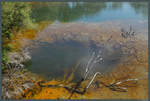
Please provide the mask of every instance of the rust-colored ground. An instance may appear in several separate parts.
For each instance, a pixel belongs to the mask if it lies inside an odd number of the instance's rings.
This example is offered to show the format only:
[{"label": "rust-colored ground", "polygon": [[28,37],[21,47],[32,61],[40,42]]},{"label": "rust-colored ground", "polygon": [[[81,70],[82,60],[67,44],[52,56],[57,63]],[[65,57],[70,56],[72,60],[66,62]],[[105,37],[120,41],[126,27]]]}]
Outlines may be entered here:
[{"label": "rust-colored ground", "polygon": [[[105,75],[102,77],[97,77],[96,81],[102,81],[107,84],[111,84],[116,81],[128,79],[137,78],[138,80],[138,84],[134,87],[129,87],[127,92],[123,92],[113,91],[108,88],[103,86],[104,85],[98,85],[101,87],[97,88],[93,86],[95,85],[91,85],[85,94],[83,95],[75,93],[72,97],[71,99],[147,99],[148,97],[148,49],[147,40],[146,42],[144,38],[139,38],[136,42],[135,46],[138,50],[139,53],[137,54],[142,61],[138,62],[135,58],[131,57],[130,61],[127,61],[123,63],[118,65],[109,75]],[[25,38],[32,40],[34,39],[37,40],[49,42],[52,42],[57,39],[58,40],[62,38],[63,37],[76,39],[80,41],[78,34],[81,38],[83,36],[87,37],[88,36],[97,43],[105,43],[105,39],[106,41],[112,35],[113,35],[112,42],[125,42],[125,40],[120,37],[120,27],[110,27],[107,29],[105,25],[89,24],[88,23],[85,27],[85,24],[62,24],[55,26],[50,26],[48,27],[37,35],[37,31],[28,29],[21,31],[21,33],[25,33],[19,36],[15,37],[12,43],[14,49],[19,49],[20,47],[29,45],[31,43],[24,41],[21,40]],[[62,87],[56,88],[58,87],[41,87],[37,84],[35,88],[34,89],[29,91],[24,91],[26,92],[24,98],[25,99],[66,99],[70,96],[70,92],[64,88]],[[56,80],[46,81],[48,82],[43,84],[46,85],[52,84],[55,85],[59,84],[66,85],[70,87],[72,87],[76,84],[70,82],[73,77],[74,69],[72,73],[69,78],[63,80],[65,81]],[[49,24],[43,22],[38,25],[40,25],[39,29],[41,30],[46,26]],[[80,86],[84,87],[87,83],[87,81],[86,81]],[[52,36],[53,34],[57,34],[57,38]]]},{"label": "rust-colored ground", "polygon": [[[116,81],[117,80],[121,80],[129,78],[139,78],[138,83],[135,87],[129,87],[127,92],[121,92],[113,91],[108,88],[104,87],[105,86],[100,85],[100,88],[96,88],[91,85],[91,86],[84,95],[82,95],[75,93],[72,97],[71,99],[147,99],[148,97],[148,87],[147,64],[142,65],[136,64],[138,65],[133,65],[137,67],[135,68],[137,69],[130,69],[130,68],[132,65],[128,66],[128,69],[124,70],[121,69],[121,71],[119,70],[115,71],[111,74],[108,77],[108,75],[101,78],[97,78],[97,80],[103,81],[107,84],[110,84]],[[40,89],[40,92],[36,93],[32,95],[31,92],[26,95],[25,99],[68,99],[70,95],[70,92],[64,88],[62,87],[58,88],[48,87],[44,87],[40,88],[39,86],[36,87]],[[72,83],[69,84],[62,81],[55,80],[49,81],[48,81],[48,82],[44,84],[47,85],[52,84],[56,85],[54,84],[70,85],[75,85]],[[87,83],[85,82],[84,81],[82,87],[84,87]],[[120,65],[120,68],[125,68],[124,66],[122,67]]]},{"label": "rust-colored ground", "polygon": [[30,40],[34,40],[34,39],[39,31],[43,30],[45,27],[52,23],[53,22],[49,22],[41,21],[43,22],[38,22],[40,23],[35,24],[36,28],[28,29],[30,28],[25,28],[21,30],[18,31],[14,30],[12,31],[13,35],[11,40],[7,40],[7,39],[3,41],[3,45],[7,45],[10,44],[13,51],[17,51],[21,48],[25,46],[28,46],[30,44]]},{"label": "rust-colored ground", "polygon": [[[108,88],[103,86],[104,85],[98,85],[101,87],[97,88],[96,88],[94,84],[92,84],[84,95],[79,94],[75,93],[74,94],[71,98],[72,99],[147,99],[148,97],[148,55],[147,50],[143,50],[145,51],[142,54],[143,58],[143,62],[141,63],[136,60],[136,59],[132,61],[125,64],[121,64],[116,68],[108,75],[104,75],[103,77],[97,77],[96,81],[102,81],[106,84],[111,84],[115,82],[116,81],[120,81],[128,79],[138,79],[138,83],[134,86],[136,87],[129,87],[127,88],[127,92],[123,92],[113,91]],[[52,87],[39,87],[37,84],[37,88],[41,91],[33,94],[32,91],[27,93],[25,99],[68,99],[71,93],[69,91],[62,87],[58,88]],[[47,81],[48,82],[43,84],[46,85],[52,84],[55,85],[60,84],[65,85],[71,87],[73,87],[74,83],[70,83],[69,81],[71,81],[72,77],[66,80],[62,81],[57,80]],[[87,81],[86,81],[82,83],[81,87],[84,88],[86,84],[87,86]],[[73,76],[72,73],[71,75]]]}]

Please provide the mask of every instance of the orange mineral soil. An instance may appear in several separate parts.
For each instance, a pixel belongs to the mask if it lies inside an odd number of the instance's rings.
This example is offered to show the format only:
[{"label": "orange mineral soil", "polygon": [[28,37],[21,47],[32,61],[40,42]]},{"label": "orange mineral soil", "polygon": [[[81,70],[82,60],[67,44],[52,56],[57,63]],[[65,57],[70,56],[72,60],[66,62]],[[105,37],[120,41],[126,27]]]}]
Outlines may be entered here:
[{"label": "orange mineral soil", "polygon": [[[148,97],[148,56],[146,51],[143,55],[145,59],[143,63],[140,63],[135,60],[134,59],[131,63],[125,64],[121,64],[108,75],[103,75],[103,77],[98,77],[94,80],[97,81],[102,81],[106,84],[112,84],[117,81],[120,81],[128,79],[133,79],[137,78],[138,79],[138,83],[133,87],[129,87],[127,88],[127,92],[123,92],[113,91],[106,87],[102,85],[99,85],[99,89],[95,87],[94,83],[87,89],[86,93],[82,95],[75,92],[71,98],[72,99],[147,99]],[[71,93],[69,91],[62,87],[46,87],[46,85],[50,85],[48,84],[55,85],[60,85],[58,84],[64,85],[70,87],[74,87],[75,83],[72,83],[70,82],[73,77],[73,71],[69,78],[63,80],[56,80],[46,81],[46,82],[42,84],[45,85],[45,87],[40,87],[38,84],[36,89],[34,89],[35,91],[26,92],[25,99],[68,99]],[[87,81],[85,81],[81,84],[81,88],[83,88],[87,85]],[[40,90],[38,92],[34,93],[36,90]],[[123,68],[125,69],[122,69]]]},{"label": "orange mineral soil", "polygon": [[34,25],[38,27],[34,28],[30,28],[32,29],[28,28],[25,28],[18,31],[15,30],[15,29],[12,31],[13,35],[11,40],[10,40],[5,39],[3,42],[4,47],[5,45],[9,45],[10,44],[13,51],[18,51],[19,49],[28,45],[30,45],[30,40],[34,40],[34,39],[39,31],[43,30],[46,26],[50,25],[52,22],[48,21],[50,22],[46,21],[42,21],[37,23]]},{"label": "orange mineral soil", "polygon": [[[98,77],[94,80],[97,81],[102,81],[106,84],[112,84],[117,81],[120,81],[130,79],[138,79],[138,83],[132,87],[127,87],[127,92],[125,92],[113,91],[108,88],[104,86],[99,84],[99,87],[97,88],[94,83],[91,85],[83,95],[76,93],[75,92],[71,98],[72,99],[147,99],[148,97],[148,49],[146,44],[145,46],[146,48],[139,47],[138,50],[140,50],[140,54],[139,57],[140,57],[142,61],[140,62],[135,59],[131,60],[133,61],[125,62],[124,64],[120,64],[110,73],[106,75],[105,74],[101,77]],[[33,93],[33,91],[27,93],[25,97],[25,99],[68,99],[71,93],[69,91],[62,87],[41,87],[38,85],[37,84],[37,89],[40,89],[40,91],[36,93]],[[70,75],[69,78],[65,79],[67,78],[64,76],[64,80],[57,80],[45,81],[47,82],[42,84],[44,85],[50,85],[48,84],[57,85],[59,84],[64,85],[70,87],[74,87],[75,83],[69,82],[73,79],[75,68],[74,69]],[[86,86],[89,81],[85,81],[81,84],[81,88],[80,90]],[[141,44],[139,43],[137,42],[137,44]]]},{"label": "orange mineral soil", "polygon": [[[106,84],[112,84],[117,81],[120,81],[128,79],[138,79],[138,83],[133,87],[129,87],[127,88],[127,92],[123,92],[113,91],[106,87],[100,84],[98,88],[97,87],[96,88],[94,83],[91,85],[83,95],[76,93],[75,92],[71,98],[72,99],[148,99],[148,45],[144,43],[144,45],[140,45],[143,43],[141,39],[139,42],[138,40],[136,44],[138,51],[141,53],[137,54],[142,61],[143,62],[140,62],[133,58],[132,61],[128,61],[123,64],[119,64],[110,74],[104,75],[102,76],[104,77],[98,77],[94,80],[97,81],[102,81]],[[42,80],[40,80],[36,82],[36,86],[31,90],[25,92],[24,99],[68,99],[71,93],[69,91],[62,87],[47,87],[47,85],[62,85],[73,88],[76,84],[70,81],[74,78],[74,70],[75,72],[77,65],[72,71],[72,72],[68,78],[66,77],[67,73],[64,76],[64,80],[53,80],[49,81],[43,80],[41,81],[47,81],[41,85],[45,85],[45,87],[38,86],[38,82]],[[14,37],[14,39],[11,43],[14,49],[18,49],[22,46],[27,44],[27,43],[22,41],[23,38],[30,39],[34,39],[36,35],[37,31],[36,30],[24,29],[25,30],[18,32],[24,34],[19,34],[18,36]],[[43,22],[42,21],[39,25],[39,29],[42,30],[47,24]],[[86,86],[89,81],[85,81],[81,84],[81,88],[80,90]],[[94,40],[98,42],[102,37],[98,37],[96,36],[91,38]],[[112,37],[115,38],[112,40],[122,40],[117,37]],[[75,29],[74,33],[75,31],[76,33],[76,27],[70,27]],[[116,32],[114,31],[110,33],[115,33],[116,36],[117,36]],[[46,34],[45,37],[46,37],[51,34]],[[40,34],[43,38],[45,36],[41,34]],[[51,33],[53,33],[53,30],[51,30]],[[105,37],[103,37],[103,40],[105,40]],[[120,35],[120,34],[121,33],[117,34]]]}]

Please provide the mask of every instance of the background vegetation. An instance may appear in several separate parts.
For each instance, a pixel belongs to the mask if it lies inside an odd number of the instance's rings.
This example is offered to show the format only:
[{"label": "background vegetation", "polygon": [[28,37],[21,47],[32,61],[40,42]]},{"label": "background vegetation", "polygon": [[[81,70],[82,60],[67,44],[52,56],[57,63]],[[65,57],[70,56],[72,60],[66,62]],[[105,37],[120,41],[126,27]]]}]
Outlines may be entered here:
[{"label": "background vegetation", "polygon": [[33,22],[30,17],[31,10],[31,6],[30,3],[24,2],[26,3],[22,2],[2,2],[2,68],[3,70],[8,62],[7,56],[6,56],[9,51],[11,51],[11,45],[8,43],[12,40],[12,36],[16,37],[15,36],[15,32],[14,34],[13,31],[18,31],[23,28],[32,27],[33,27]]}]

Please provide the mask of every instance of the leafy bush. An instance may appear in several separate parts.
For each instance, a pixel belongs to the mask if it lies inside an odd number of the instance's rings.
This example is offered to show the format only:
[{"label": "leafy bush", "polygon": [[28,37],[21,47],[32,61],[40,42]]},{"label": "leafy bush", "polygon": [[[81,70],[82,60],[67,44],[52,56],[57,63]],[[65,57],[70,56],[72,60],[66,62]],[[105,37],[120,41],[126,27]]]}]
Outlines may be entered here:
[{"label": "leafy bush", "polygon": [[5,64],[9,61],[8,60],[6,56],[8,55],[6,55],[10,50],[11,52],[11,45],[7,43],[12,40],[11,39],[12,36],[15,36],[15,33],[12,33],[12,31],[17,31],[23,28],[31,28],[33,27],[33,23],[31,19],[30,20],[31,7],[29,2],[2,2],[2,63]]},{"label": "leafy bush", "polygon": [[5,38],[11,39],[11,33],[12,35],[11,31],[15,29],[16,30],[17,28],[17,30],[24,27],[30,27],[32,26],[32,22],[30,18],[31,8],[29,3],[19,2],[2,2],[2,38],[6,39]]}]

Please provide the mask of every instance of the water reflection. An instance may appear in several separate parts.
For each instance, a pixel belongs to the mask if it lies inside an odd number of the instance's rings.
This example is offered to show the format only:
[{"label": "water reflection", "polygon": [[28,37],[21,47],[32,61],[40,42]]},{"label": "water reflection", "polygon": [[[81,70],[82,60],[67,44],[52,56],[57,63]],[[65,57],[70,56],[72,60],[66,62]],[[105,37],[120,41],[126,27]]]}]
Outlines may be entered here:
[{"label": "water reflection", "polygon": [[70,3],[64,2],[66,3],[59,3],[55,4],[49,3],[47,6],[43,6],[39,7],[39,5],[34,6],[33,10],[32,11],[32,16],[38,23],[38,21],[49,20],[53,21],[57,20],[63,22],[68,22],[73,21],[80,18],[80,17],[85,16],[91,16],[97,13],[98,11],[99,13],[102,9],[106,8],[106,3],[81,3],[83,2],[75,3],[77,2]]},{"label": "water reflection", "polygon": [[147,18],[148,16],[148,3],[130,3],[130,4],[134,9],[136,13],[140,14],[144,17]]},{"label": "water reflection", "polygon": [[148,16],[148,12],[147,14],[148,9],[148,5],[145,3],[136,3],[130,2],[132,3],[122,2],[97,2],[93,3],[81,2],[55,2],[53,3],[49,2],[45,3],[36,3],[33,5],[32,12],[32,18],[35,19],[36,22],[45,21],[52,21],[67,22],[78,21],[93,22],[109,20],[122,19],[146,19]]},{"label": "water reflection", "polygon": [[116,10],[122,8],[123,4],[122,2],[117,2],[119,3],[113,2],[111,3],[107,3],[108,9],[112,10]]}]

